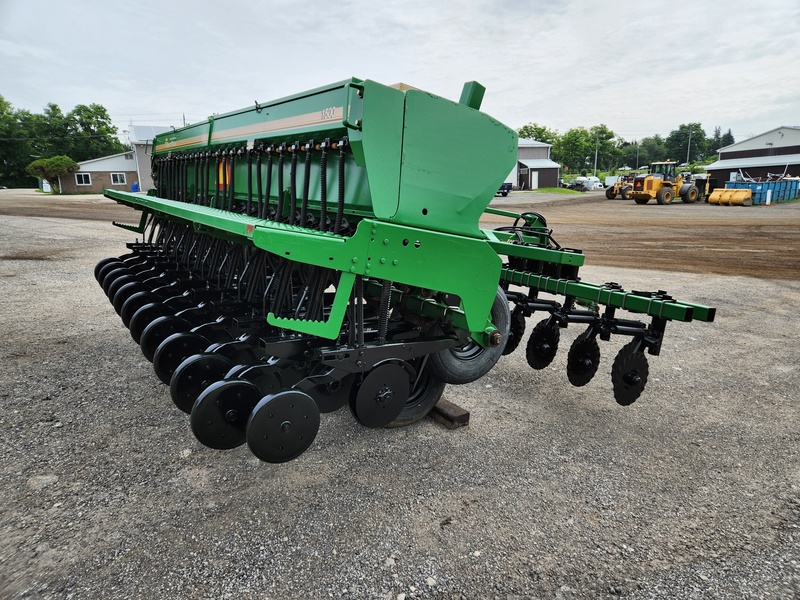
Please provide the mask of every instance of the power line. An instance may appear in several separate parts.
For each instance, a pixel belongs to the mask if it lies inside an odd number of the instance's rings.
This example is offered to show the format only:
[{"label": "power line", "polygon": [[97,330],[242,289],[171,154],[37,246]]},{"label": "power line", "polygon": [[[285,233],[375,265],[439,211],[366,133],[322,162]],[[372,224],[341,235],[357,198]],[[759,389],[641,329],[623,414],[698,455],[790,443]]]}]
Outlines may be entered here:
[{"label": "power line", "polygon": [[112,137],[116,134],[94,134],[88,135],[79,133],[71,136],[45,136],[21,138],[0,138],[0,141],[38,141],[57,140],[78,139],[83,140],[89,138],[107,138]]}]

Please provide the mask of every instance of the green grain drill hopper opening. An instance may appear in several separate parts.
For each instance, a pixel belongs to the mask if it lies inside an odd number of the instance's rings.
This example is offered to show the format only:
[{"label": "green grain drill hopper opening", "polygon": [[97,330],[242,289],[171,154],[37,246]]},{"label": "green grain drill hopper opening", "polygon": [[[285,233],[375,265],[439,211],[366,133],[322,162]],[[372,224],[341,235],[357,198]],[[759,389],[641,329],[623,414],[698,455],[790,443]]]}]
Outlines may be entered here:
[{"label": "green grain drill hopper opening", "polygon": [[[629,292],[614,282],[596,286],[577,277],[584,255],[556,244],[543,216],[535,213],[516,214],[486,208],[517,158],[517,134],[479,110],[484,88],[475,82],[467,83],[458,103],[403,85],[390,87],[368,80],[353,79],[220,115],[155,138],[152,158],[155,187],[147,195],[106,190],[106,196],[141,212],[139,226],[119,225],[141,235],[123,256],[100,261],[95,276],[178,407],[189,415],[195,437],[210,448],[226,449],[245,444],[264,462],[283,462],[299,456],[314,442],[322,414],[348,405],[355,419],[366,427],[394,427],[413,423],[432,411],[447,384],[465,384],[479,379],[523,340],[527,319],[537,312],[546,315],[531,331],[525,353],[532,369],[546,368],[557,352],[560,329],[577,322],[587,327],[569,349],[567,375],[574,386],[590,382],[599,364],[599,343],[615,334],[632,338],[613,361],[612,386],[618,404],[632,404],[644,389],[649,368],[645,354],[658,355],[668,321],[713,320],[715,309],[672,299],[666,292]],[[509,225],[492,231],[479,228],[479,219],[485,211],[509,218]],[[637,314],[638,320],[616,316],[618,309]]]}]

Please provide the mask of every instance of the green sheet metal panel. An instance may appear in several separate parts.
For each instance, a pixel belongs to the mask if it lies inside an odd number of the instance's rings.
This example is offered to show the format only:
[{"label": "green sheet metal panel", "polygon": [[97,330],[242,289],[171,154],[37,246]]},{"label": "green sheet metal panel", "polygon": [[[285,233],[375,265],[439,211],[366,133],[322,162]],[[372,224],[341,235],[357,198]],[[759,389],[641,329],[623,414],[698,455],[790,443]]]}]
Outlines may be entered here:
[{"label": "green sheet metal panel", "polygon": [[399,209],[393,220],[407,225],[482,238],[478,223],[481,215],[515,163],[517,155],[517,133],[485,114],[464,105],[417,90],[408,90],[406,94],[402,167],[400,187]]},{"label": "green sheet metal panel", "polygon": [[372,201],[372,212],[376,218],[383,220],[393,219],[398,209],[400,180],[403,146],[403,125],[405,96],[402,91],[367,80],[363,84],[359,98],[364,98],[360,108],[355,100],[351,101],[351,114],[349,120],[352,126],[349,132],[349,138],[357,163],[366,169]]},{"label": "green sheet metal panel", "polygon": [[283,138],[288,134],[304,141],[312,135],[317,138],[326,136],[335,137],[343,135],[346,130],[342,120],[347,111],[347,91],[349,85],[360,82],[356,79],[350,79],[265,103],[255,103],[251,107],[209,117],[208,121],[198,123],[156,136],[154,140],[154,154],[203,148],[209,145],[242,144],[250,140]]}]

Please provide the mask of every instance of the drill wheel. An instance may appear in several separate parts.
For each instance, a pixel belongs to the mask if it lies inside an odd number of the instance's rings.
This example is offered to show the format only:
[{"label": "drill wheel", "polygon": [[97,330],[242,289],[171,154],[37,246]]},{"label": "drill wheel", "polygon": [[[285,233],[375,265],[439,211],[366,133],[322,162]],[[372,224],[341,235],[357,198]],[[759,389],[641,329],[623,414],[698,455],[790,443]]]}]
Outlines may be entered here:
[{"label": "drill wheel", "polygon": [[182,411],[190,415],[196,401],[203,391],[214,383],[222,380],[234,365],[229,359],[213,353],[204,352],[189,357],[182,362],[175,370],[170,381],[170,395],[173,403]]},{"label": "drill wheel", "polygon": [[431,412],[438,402],[446,386],[445,382],[435,376],[427,366],[427,362],[425,358],[416,360],[413,366],[416,370],[416,374],[410,378],[411,392],[400,414],[385,427],[392,428],[406,426],[421,420]]},{"label": "drill wheel", "polygon": [[589,334],[586,331],[574,340],[568,353],[567,362],[567,375],[570,382],[573,386],[580,387],[586,385],[594,376],[598,369],[600,358],[600,350],[595,336]]},{"label": "drill wheel", "polygon": [[203,352],[212,344],[204,337],[191,332],[177,332],[169,336],[158,346],[153,357],[153,367],[158,378],[166,385],[170,385],[172,375],[184,360],[190,356]]},{"label": "drill wheel", "polygon": [[215,382],[204,390],[197,399],[191,411],[190,423],[192,431],[197,439],[206,446],[218,450],[230,449],[240,446],[245,442],[247,425],[251,413],[262,397],[261,390],[251,382],[233,379]]},{"label": "drill wheel", "polygon": [[109,257],[105,258],[98,262],[94,268],[94,275],[96,280],[100,283],[100,273],[103,268],[110,264],[120,265],[124,262],[118,257]]},{"label": "drill wheel", "polygon": [[155,319],[143,329],[140,339],[140,346],[143,354],[148,361],[153,362],[155,357],[156,352],[161,344],[173,334],[178,333],[186,332],[191,329],[191,325],[179,317],[171,316],[163,316]]},{"label": "drill wheel", "polygon": [[170,316],[174,315],[176,310],[160,302],[154,302],[145,305],[137,310],[132,317],[129,324],[129,331],[133,339],[137,344],[141,344],[141,336],[147,326],[157,318],[163,316]]},{"label": "drill wheel", "polygon": [[113,304],[125,326],[129,327],[131,319],[137,310],[147,304],[161,301],[160,297],[149,290],[145,284],[140,282],[124,285],[114,296]]},{"label": "drill wheel", "polygon": [[641,394],[646,384],[649,372],[648,362],[643,352],[639,349],[640,344],[637,340],[633,340],[621,348],[612,365],[611,376],[615,399],[618,404],[625,406],[632,404]]},{"label": "drill wheel", "polygon": [[133,274],[129,268],[123,265],[113,265],[113,264],[101,269],[100,274],[102,278],[101,282],[101,286],[109,299],[113,299],[113,296],[109,296],[109,290],[112,284],[119,278],[125,275],[129,275]]},{"label": "drill wheel", "polygon": [[252,453],[260,460],[271,463],[280,463],[289,461],[297,457],[310,447],[316,437],[320,424],[320,412],[315,401],[308,395],[297,390],[286,390],[273,395],[264,396],[252,411],[246,429],[246,441]]}]

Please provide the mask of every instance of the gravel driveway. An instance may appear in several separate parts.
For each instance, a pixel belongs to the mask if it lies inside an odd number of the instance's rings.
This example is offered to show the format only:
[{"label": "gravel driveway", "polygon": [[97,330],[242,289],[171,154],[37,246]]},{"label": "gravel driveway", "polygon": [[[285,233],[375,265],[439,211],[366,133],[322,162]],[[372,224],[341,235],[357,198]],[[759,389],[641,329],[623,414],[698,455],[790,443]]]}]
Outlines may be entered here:
[{"label": "gravel driveway", "polygon": [[[447,387],[446,397],[472,412],[469,427],[450,431],[431,419],[397,431],[360,428],[345,409],[324,416],[316,442],[300,459],[279,466],[260,463],[245,447],[221,453],[201,446],[91,275],[94,264],[103,257],[122,254],[132,235],[99,220],[5,215],[0,219],[0,431],[0,598],[330,598],[500,598],[800,598],[800,444],[797,365],[799,281],[592,266],[591,253],[581,274],[586,281],[617,281],[632,289],[665,288],[676,297],[719,307],[716,323],[669,324],[661,356],[650,359],[650,380],[642,397],[628,408],[613,401],[609,376],[612,359],[626,339],[604,343],[599,375],[582,389],[568,385],[565,349],[582,329],[563,330],[561,351],[550,369],[531,371],[521,350],[504,358],[490,374],[471,385]],[[586,230],[587,240],[608,235],[597,226]],[[800,209],[786,213],[799,224]]]}]

